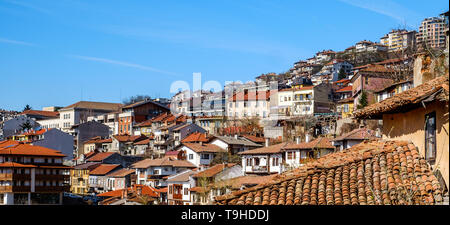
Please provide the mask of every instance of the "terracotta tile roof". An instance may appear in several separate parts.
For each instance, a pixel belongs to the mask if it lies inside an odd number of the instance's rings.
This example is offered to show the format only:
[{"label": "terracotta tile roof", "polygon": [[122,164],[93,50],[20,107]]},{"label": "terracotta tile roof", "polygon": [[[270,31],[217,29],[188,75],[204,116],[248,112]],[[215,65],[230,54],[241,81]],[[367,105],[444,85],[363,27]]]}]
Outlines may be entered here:
[{"label": "terracotta tile roof", "polygon": [[120,167],[120,165],[118,164],[102,164],[100,165],[91,171],[90,171],[89,175],[105,175],[116,169]]},{"label": "terracotta tile roof", "polygon": [[138,102],[132,103],[122,107],[124,109],[128,109],[140,106],[145,104],[150,103],[154,105],[156,105],[163,108],[168,109],[167,106],[164,105],[154,101],[150,100],[143,100]]},{"label": "terracotta tile roof", "polygon": [[233,145],[240,145],[254,147],[260,147],[262,146],[251,141],[244,138],[238,136],[237,139],[235,137],[227,136],[215,136],[215,137],[228,144]]},{"label": "terracotta tile roof", "polygon": [[[140,188],[142,192],[142,195],[146,195],[152,197],[159,197],[159,194],[156,189],[150,186],[136,184],[131,187],[127,188],[127,192],[130,193],[137,193],[137,189]],[[121,190],[117,190],[103,193],[97,195],[97,196],[104,197],[121,197],[123,192],[126,189],[119,189]]]},{"label": "terracotta tile roof", "polygon": [[302,149],[333,149],[335,148],[331,143],[330,139],[325,137],[319,137],[309,142],[305,142],[297,144],[295,143],[289,143],[283,147],[283,150]]},{"label": "terracotta tile roof", "polygon": [[169,116],[169,114],[167,113],[163,113],[157,116],[152,118],[151,121],[152,122],[159,122],[163,120],[165,120],[163,119]]},{"label": "terracotta tile roof", "polygon": [[152,119],[150,119],[145,121],[144,121],[135,125],[137,127],[150,127],[152,124]]},{"label": "terracotta tile roof", "polygon": [[89,152],[84,155],[85,159],[87,159],[93,156],[99,152],[94,151],[90,151],[92,152]]},{"label": "terracotta tile roof", "polygon": [[123,104],[117,103],[113,103],[99,102],[82,101],[78,102],[63,108],[61,110],[76,108],[91,109],[107,111],[112,111],[110,112],[117,111],[123,106],[121,105]]},{"label": "terracotta tile roof", "polygon": [[216,197],[216,204],[225,205],[362,205],[402,205],[406,204],[413,205],[442,203],[442,187],[433,173],[431,168],[424,158],[420,156],[417,148],[412,144],[405,141],[365,141],[344,151],[326,155],[297,169],[277,176],[269,183],[244,190],[234,192],[228,195]]},{"label": "terracotta tile roof", "polygon": [[257,175],[248,175],[220,181],[216,182],[213,186],[217,188],[220,187],[226,187],[230,188],[234,190],[238,190],[243,186],[249,186],[262,185],[266,183],[268,183],[277,177],[278,175],[274,174],[272,175],[263,176]]},{"label": "terracotta tile roof", "polygon": [[265,100],[269,100],[270,96],[270,91],[249,91],[248,93],[242,92],[237,93],[232,96],[229,100],[234,102],[235,101],[248,101]]},{"label": "terracotta tile roof", "polygon": [[84,144],[88,144],[99,143],[97,144],[104,143],[112,143],[112,139],[111,138],[105,139],[100,138],[102,137],[96,137],[89,139],[90,140],[84,142]]},{"label": "terracotta tile roof", "polygon": [[197,143],[184,143],[181,145],[183,145],[194,151],[198,153],[205,152],[214,153],[221,152],[225,152],[227,151],[213,144],[209,144],[201,143],[203,144]]},{"label": "terracotta tile roof", "polygon": [[34,110],[26,110],[19,114],[22,115],[35,115],[47,117],[59,117],[59,112],[46,111]]},{"label": "terracotta tile roof", "polygon": [[354,98],[352,97],[348,97],[350,98],[343,99],[338,101],[338,103],[349,103],[354,102]]},{"label": "terracotta tile roof", "polygon": [[0,167],[15,168],[34,168],[38,166],[32,165],[23,164],[12,162],[2,162],[4,163],[0,163]]},{"label": "terracotta tile roof", "polygon": [[271,145],[271,146],[254,149],[241,152],[237,153],[240,155],[244,155],[259,154],[263,154],[278,153],[282,152],[282,148],[287,144],[285,143],[279,143],[281,144]]},{"label": "terracotta tile roof", "polygon": [[150,143],[150,139],[145,139],[134,143],[134,145],[148,145]]},{"label": "terracotta tile roof", "polygon": [[230,163],[228,164],[218,164],[211,167],[205,170],[199,172],[192,177],[212,177],[223,171],[224,169],[232,167],[236,165],[235,163]]},{"label": "terracotta tile roof", "polygon": [[137,162],[132,165],[133,168],[148,168],[154,166],[165,166],[178,167],[191,168],[195,168],[196,166],[190,162],[185,160],[180,160],[174,159],[170,157],[163,157],[165,158],[153,159],[145,159]]},{"label": "terracotta tile roof", "polygon": [[245,134],[241,136],[245,137],[243,138],[249,139],[249,140],[258,144],[265,143],[265,138],[263,137],[259,137],[252,135]]},{"label": "terracotta tile roof", "polygon": [[123,169],[118,170],[107,175],[110,177],[124,177],[131,174],[135,173],[135,170],[127,168],[123,168]]},{"label": "terracotta tile roof", "polygon": [[336,93],[345,92],[352,92],[352,86],[348,86],[344,87],[338,90],[336,90]]},{"label": "terracotta tile roof", "polygon": [[91,162],[99,162],[104,160],[115,154],[119,154],[118,153],[112,152],[101,152],[99,153],[98,153],[86,160],[86,161]]},{"label": "terracotta tile roof", "polygon": [[359,128],[345,134],[341,135],[341,136],[334,139],[333,141],[352,140],[363,140],[374,139],[378,138],[375,135],[375,131],[371,130],[367,128]]},{"label": "terracotta tile roof", "polygon": [[368,72],[381,73],[385,73],[394,72],[394,70],[389,68],[384,67],[386,66],[380,65],[369,65],[369,66],[360,70],[360,72]]},{"label": "terracotta tile roof", "polygon": [[85,163],[78,165],[75,166],[74,169],[81,170],[92,170],[102,164],[98,162],[87,162],[89,163]]},{"label": "terracotta tile roof", "polygon": [[157,192],[162,193],[167,193],[168,191],[168,187],[166,187],[164,188],[156,189],[155,187],[155,191]]},{"label": "terracotta tile roof", "polygon": [[117,141],[122,142],[132,142],[139,141],[145,139],[147,139],[147,137],[143,135],[132,135],[134,136],[126,135],[113,135],[113,139],[114,137]]},{"label": "terracotta tile roof", "polygon": [[184,143],[195,142],[195,143],[202,142],[206,143],[209,142],[212,137],[213,136],[207,136],[207,134],[206,133],[194,132],[189,135],[180,142]]},{"label": "terracotta tile roof", "polygon": [[348,79],[342,79],[334,82],[335,84],[338,83],[347,83],[351,81]]},{"label": "terracotta tile roof", "polygon": [[209,187],[205,187],[195,186],[197,187],[193,187],[188,190],[191,192],[204,193],[210,190],[210,188]]},{"label": "terracotta tile roof", "polygon": [[197,172],[192,170],[186,170],[182,172],[168,177],[166,181],[169,182],[184,182],[189,181],[189,178]]},{"label": "terracotta tile roof", "polygon": [[367,106],[361,110],[354,111],[354,116],[358,118],[380,118],[382,114],[386,113],[390,113],[400,111],[405,107],[413,107],[418,104],[430,97],[433,99],[437,95],[441,93],[445,96],[444,100],[448,102],[448,86],[449,78],[448,73],[447,75],[436,78],[420,85],[414,88],[409,89],[384,100],[380,102]]},{"label": "terracotta tile roof", "polygon": [[63,154],[59,151],[39,146],[32,145],[28,144],[24,144],[16,141],[3,141],[5,142],[0,142],[0,155],[26,155],[45,156],[64,157],[67,156]]}]

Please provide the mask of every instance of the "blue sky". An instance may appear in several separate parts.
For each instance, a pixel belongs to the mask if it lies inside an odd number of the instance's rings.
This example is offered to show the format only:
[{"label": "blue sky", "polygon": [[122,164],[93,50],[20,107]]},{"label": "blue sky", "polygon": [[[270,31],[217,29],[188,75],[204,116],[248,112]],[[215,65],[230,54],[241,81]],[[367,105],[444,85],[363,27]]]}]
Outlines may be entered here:
[{"label": "blue sky", "polygon": [[248,81],[263,73],[272,72],[286,72],[294,62],[311,57],[315,52],[326,49],[342,50],[363,39],[375,41],[393,28],[417,29],[422,19],[440,14],[448,9],[448,1],[429,1],[384,0],[371,1],[349,0],[300,1],[292,0],[194,0],[190,1],[116,0],[0,0],[0,108],[20,111],[28,103],[36,110],[46,106],[66,106],[80,100],[120,102],[127,97],[138,94],[147,94],[153,97],[171,97],[170,84],[178,79],[192,83],[192,73],[201,71],[203,82],[214,80],[223,83],[233,80]]}]

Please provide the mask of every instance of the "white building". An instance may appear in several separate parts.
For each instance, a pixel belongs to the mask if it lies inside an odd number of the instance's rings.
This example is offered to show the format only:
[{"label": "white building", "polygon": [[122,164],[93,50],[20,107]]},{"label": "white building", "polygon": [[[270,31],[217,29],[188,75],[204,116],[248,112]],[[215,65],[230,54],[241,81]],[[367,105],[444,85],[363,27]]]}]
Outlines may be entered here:
[{"label": "white building", "polygon": [[167,199],[169,205],[192,205],[191,199],[191,194],[190,189],[195,186],[195,181],[192,176],[198,172],[196,172],[191,170],[187,170],[182,172],[168,177],[167,179],[168,189]]}]

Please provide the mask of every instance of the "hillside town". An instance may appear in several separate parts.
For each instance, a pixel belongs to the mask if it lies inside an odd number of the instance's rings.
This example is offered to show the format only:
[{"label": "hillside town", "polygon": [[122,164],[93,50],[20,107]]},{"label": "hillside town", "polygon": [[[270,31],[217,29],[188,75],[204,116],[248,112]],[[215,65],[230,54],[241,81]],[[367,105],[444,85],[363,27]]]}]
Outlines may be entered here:
[{"label": "hillside town", "polygon": [[50,105],[41,109],[34,109],[28,105],[20,112],[0,108],[0,205],[222,205],[449,205],[449,29],[447,12],[428,18],[424,18],[418,30],[389,29],[383,37],[372,37],[377,41],[362,40],[341,51],[328,49],[326,45],[314,55],[296,62],[283,73],[270,72],[256,76],[250,83],[234,82],[224,85],[221,90],[181,90],[169,98],[136,97],[122,103],[114,102],[78,101],[66,106]]}]

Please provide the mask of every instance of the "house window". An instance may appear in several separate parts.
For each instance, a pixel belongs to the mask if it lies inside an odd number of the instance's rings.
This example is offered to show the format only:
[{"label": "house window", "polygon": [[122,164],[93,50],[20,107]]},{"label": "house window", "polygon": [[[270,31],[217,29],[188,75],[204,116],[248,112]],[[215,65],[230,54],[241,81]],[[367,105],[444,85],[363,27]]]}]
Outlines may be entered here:
[{"label": "house window", "polygon": [[247,166],[252,166],[252,162],[251,158],[247,158],[246,161]]},{"label": "house window", "polygon": [[435,161],[436,157],[436,114],[437,113],[433,112],[428,114],[425,117],[425,124],[426,122],[425,129],[425,156],[426,160],[430,162],[432,165]]},{"label": "house window", "polygon": [[172,194],[173,192],[173,186],[171,185],[169,185],[169,194]]},{"label": "house window", "polygon": [[279,158],[273,158],[272,161],[272,166],[279,166]]},{"label": "house window", "polygon": [[193,154],[189,154],[189,160],[193,160]]},{"label": "house window", "polygon": [[254,164],[255,166],[259,166],[259,160],[260,162],[259,158],[254,158]]},{"label": "house window", "polygon": [[210,154],[201,154],[201,159],[206,159],[206,160],[210,158],[209,155]]},{"label": "house window", "polygon": [[291,152],[287,152],[287,158],[288,160],[292,160],[296,158],[296,156],[295,152],[289,151]]},{"label": "house window", "polygon": [[184,195],[188,195],[188,188],[184,188]]}]

